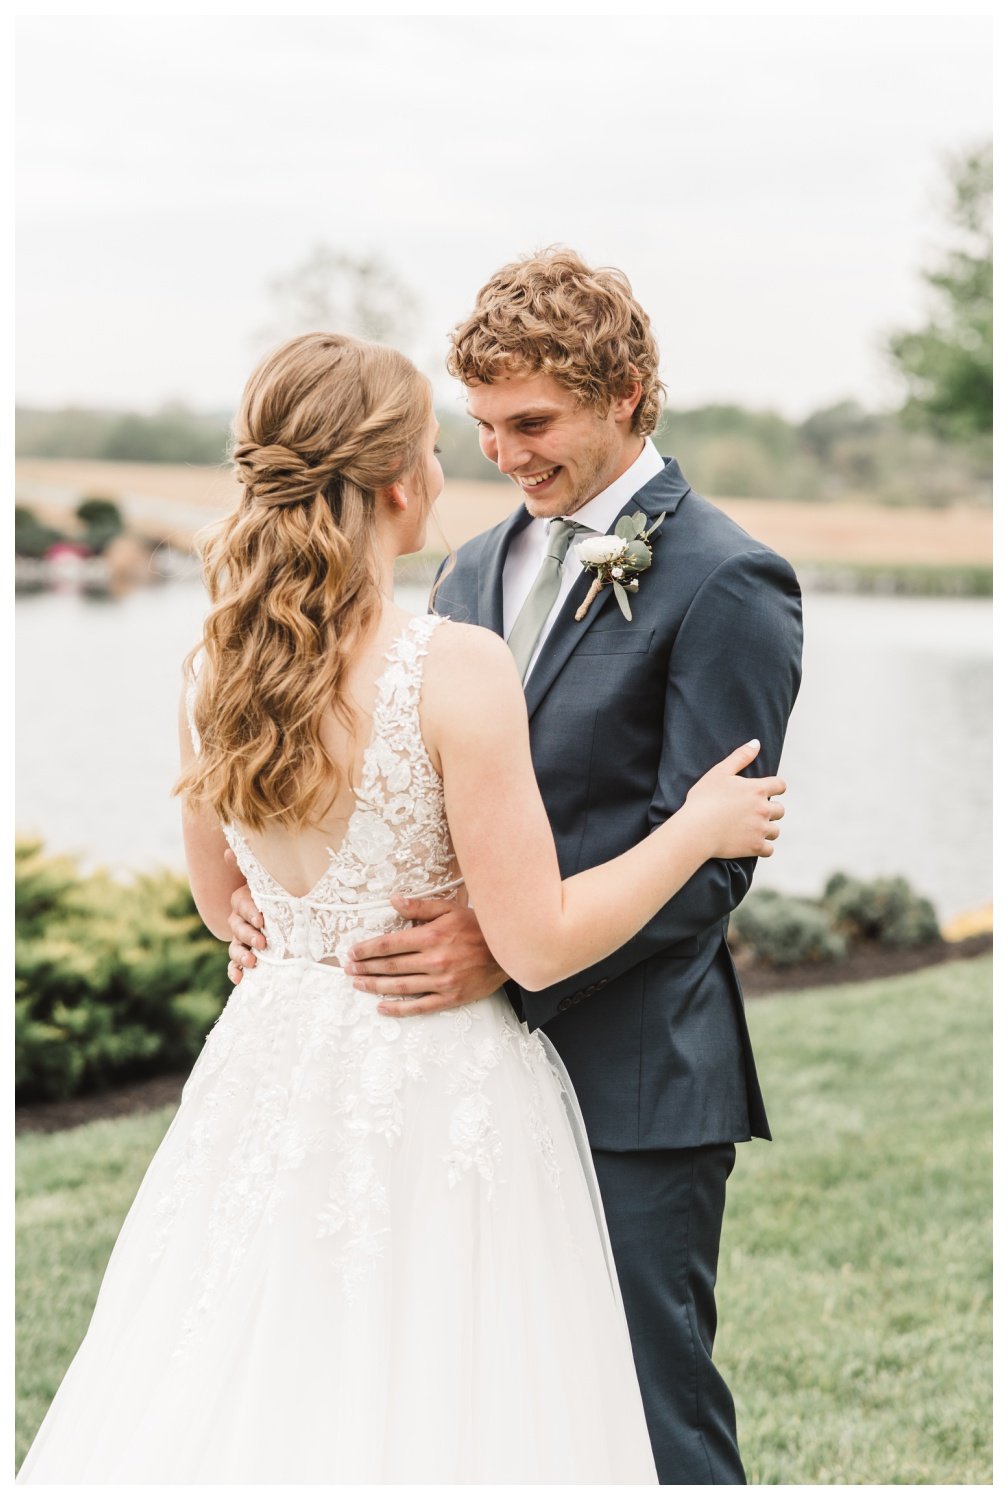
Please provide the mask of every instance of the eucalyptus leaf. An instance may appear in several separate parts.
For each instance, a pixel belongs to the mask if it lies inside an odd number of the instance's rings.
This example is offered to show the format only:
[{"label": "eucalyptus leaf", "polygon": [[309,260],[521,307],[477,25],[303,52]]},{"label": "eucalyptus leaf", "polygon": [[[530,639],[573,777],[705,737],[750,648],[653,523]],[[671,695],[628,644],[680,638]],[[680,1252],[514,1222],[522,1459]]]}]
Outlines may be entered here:
[{"label": "eucalyptus leaf", "polygon": [[633,540],[638,535],[638,528],[636,524],[636,518],[624,516],[618,519],[614,528],[614,534],[625,541]]},{"label": "eucalyptus leaf", "polygon": [[666,513],[663,512],[652,524],[646,531],[644,535],[649,536],[663,523],[666,518]]},{"label": "eucalyptus leaf", "polygon": [[651,551],[646,542],[642,539],[637,538],[627,543],[626,558],[627,563],[637,571],[643,571],[651,565],[652,559]]},{"label": "eucalyptus leaf", "polygon": [[632,618],[627,591],[619,581],[613,580],[613,589],[620,609],[623,615],[627,620],[631,620]]},{"label": "eucalyptus leaf", "polygon": [[647,517],[645,513],[637,511],[631,518],[635,529],[634,533],[635,537],[641,535],[646,525]]}]

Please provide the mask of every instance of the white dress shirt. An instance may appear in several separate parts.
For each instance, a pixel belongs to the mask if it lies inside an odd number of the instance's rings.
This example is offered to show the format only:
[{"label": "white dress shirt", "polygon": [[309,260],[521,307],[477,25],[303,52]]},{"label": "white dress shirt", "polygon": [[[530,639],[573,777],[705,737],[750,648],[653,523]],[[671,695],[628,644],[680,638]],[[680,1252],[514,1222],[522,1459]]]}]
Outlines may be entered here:
[{"label": "white dress shirt", "polygon": [[[503,567],[503,632],[506,640],[538,574],[546,553],[550,518],[535,519],[513,538]],[[571,518],[594,534],[607,534],[629,500],[664,468],[664,461],[649,437],[636,460],[619,478],[577,510]],[[591,581],[575,554],[576,537],[567,552],[562,571],[559,594],[545,623],[525,675],[525,681],[533,669],[542,647],[577,579],[583,577],[586,593]]]}]

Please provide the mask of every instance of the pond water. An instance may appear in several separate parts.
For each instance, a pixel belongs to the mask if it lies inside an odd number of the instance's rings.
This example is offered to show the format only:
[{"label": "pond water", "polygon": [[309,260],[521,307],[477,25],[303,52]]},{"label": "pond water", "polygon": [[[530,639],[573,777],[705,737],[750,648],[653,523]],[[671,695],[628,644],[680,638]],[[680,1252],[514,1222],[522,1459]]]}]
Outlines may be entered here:
[{"label": "pond water", "polygon": [[[762,884],[798,894],[815,894],[836,868],[858,875],[901,874],[935,902],[943,919],[987,903],[992,892],[992,605],[986,600],[884,598],[813,593],[806,595],[805,675],[780,768],[789,782],[788,813],[780,848],[757,876]],[[198,635],[205,599],[197,581],[181,581],[109,601],[56,592],[18,598],[15,611],[17,636],[16,827],[43,835],[53,852],[79,852],[87,868],[102,863],[118,870],[183,865],[177,809],[168,792],[177,770],[177,708],[181,660]],[[424,609],[426,590],[406,587],[398,596],[406,608]]]}]

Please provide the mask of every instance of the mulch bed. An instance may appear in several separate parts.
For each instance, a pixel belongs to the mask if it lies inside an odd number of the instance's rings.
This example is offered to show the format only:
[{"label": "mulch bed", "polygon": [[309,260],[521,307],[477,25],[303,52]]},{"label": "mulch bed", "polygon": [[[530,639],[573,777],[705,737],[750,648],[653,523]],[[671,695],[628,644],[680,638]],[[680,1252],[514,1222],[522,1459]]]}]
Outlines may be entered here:
[{"label": "mulch bed", "polygon": [[782,968],[736,963],[746,999],[778,992],[858,982],[896,976],[951,961],[979,956],[992,950],[993,938],[992,933],[981,933],[957,942],[939,941],[913,949],[888,948],[876,943],[866,943],[850,949],[845,957],[839,961],[801,964]]},{"label": "mulch bed", "polygon": [[[954,943],[938,942],[911,950],[886,949],[876,944],[865,944],[850,951],[841,962],[798,965],[780,970],[764,965],[737,965],[747,999],[778,992],[858,982],[904,974],[954,960],[976,957],[992,950],[993,936],[986,932]],[[18,1135],[25,1132],[53,1133],[101,1119],[113,1118],[177,1104],[187,1073],[162,1076],[107,1091],[64,1101],[21,1105],[15,1108],[15,1130]]]},{"label": "mulch bed", "polygon": [[179,1073],[136,1082],[113,1089],[61,1101],[17,1105],[15,1109],[15,1133],[33,1132],[52,1133],[99,1120],[155,1110],[178,1102],[187,1074]]}]

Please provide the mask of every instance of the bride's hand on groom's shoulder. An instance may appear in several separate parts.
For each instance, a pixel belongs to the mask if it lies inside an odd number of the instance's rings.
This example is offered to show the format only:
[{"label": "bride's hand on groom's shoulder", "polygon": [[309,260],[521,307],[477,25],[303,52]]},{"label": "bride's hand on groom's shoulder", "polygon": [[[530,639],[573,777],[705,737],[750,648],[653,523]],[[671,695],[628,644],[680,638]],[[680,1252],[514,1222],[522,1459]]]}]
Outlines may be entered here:
[{"label": "bride's hand on groom's shoulder", "polygon": [[452,899],[392,897],[392,903],[399,914],[412,920],[413,926],[355,944],[344,966],[356,989],[383,997],[376,1009],[387,1015],[399,1017],[462,1006],[481,999],[497,990],[507,977],[490,954],[473,911]]},{"label": "bride's hand on groom's shoulder", "polygon": [[702,823],[704,835],[712,843],[712,858],[731,859],[772,856],[785,809],[776,799],[786,791],[786,782],[778,776],[754,778],[742,774],[760,752],[759,740],[751,740],[712,767],[690,790],[683,810]]}]

